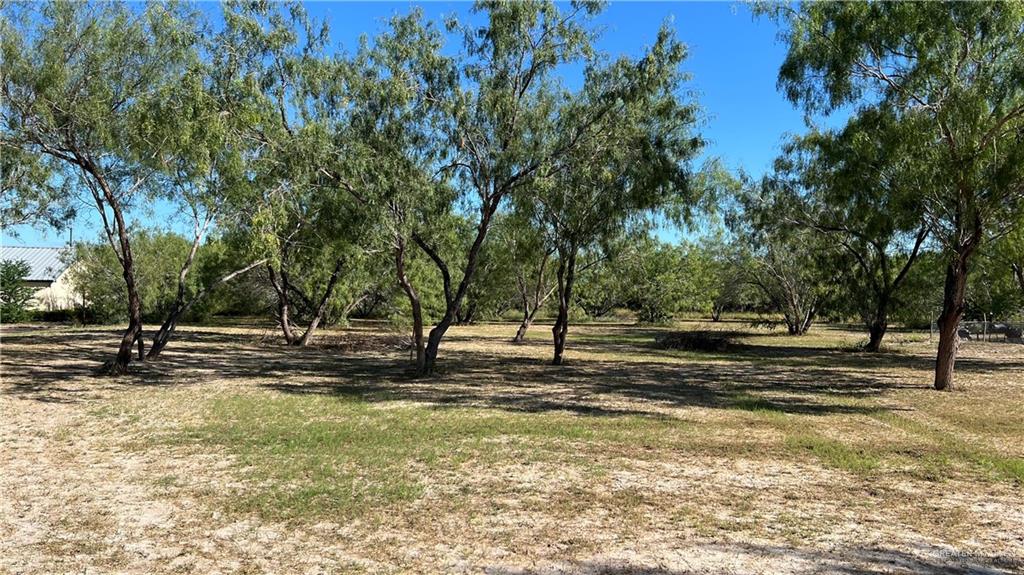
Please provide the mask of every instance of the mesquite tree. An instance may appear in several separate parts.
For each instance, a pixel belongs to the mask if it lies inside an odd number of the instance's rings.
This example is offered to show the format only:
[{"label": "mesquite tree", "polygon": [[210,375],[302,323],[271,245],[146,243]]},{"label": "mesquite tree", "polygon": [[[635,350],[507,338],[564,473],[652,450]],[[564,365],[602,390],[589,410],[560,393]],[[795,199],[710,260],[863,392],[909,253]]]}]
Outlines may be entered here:
[{"label": "mesquite tree", "polygon": [[[248,174],[249,149],[244,135],[252,115],[247,114],[245,101],[232,94],[229,83],[233,80],[230,64],[221,58],[207,56],[202,61],[194,63],[175,85],[168,89],[169,97],[154,102],[152,133],[163,134],[165,144],[159,152],[158,195],[187,214],[192,230],[190,246],[178,269],[175,299],[154,336],[146,359],[156,359],[166,346],[180,319],[215,288],[264,264],[267,258],[253,257],[242,261],[197,289],[190,289],[189,279],[198,254],[210,232],[216,228],[228,206],[247,203],[256,199]],[[207,52],[224,47],[213,43],[205,46]],[[229,211],[226,223],[230,225],[231,215]]]},{"label": "mesquite tree", "polygon": [[758,291],[771,310],[781,313],[789,335],[797,336],[806,334],[829,295],[830,287],[835,285],[838,272],[833,264],[836,252],[831,242],[807,227],[794,225],[787,217],[789,206],[780,206],[778,200],[786,195],[779,192],[790,184],[784,176],[775,171],[756,182],[749,182],[737,194],[726,219],[728,226],[742,248],[737,260],[745,263],[745,280]]},{"label": "mesquite tree", "polygon": [[974,256],[983,242],[1010,230],[1024,206],[1024,39],[1024,4],[1019,2],[927,3],[852,2],[848,3],[807,2],[796,5],[769,5],[763,9],[788,24],[784,34],[789,49],[778,79],[787,96],[810,111],[829,112],[848,104],[889,109],[907,127],[908,141],[913,143],[923,189],[919,197],[934,238],[942,243],[948,254],[934,384],[935,389],[953,389],[953,373],[958,343],[958,325],[964,313],[967,276]]},{"label": "mesquite tree", "polygon": [[245,173],[254,192],[230,203],[239,226],[252,238],[253,252],[266,257],[266,273],[277,297],[277,320],[288,345],[305,346],[327,315],[336,291],[359,259],[370,249],[367,239],[370,222],[356,183],[338,176],[348,158],[342,134],[350,107],[344,101],[344,89],[349,69],[346,61],[326,55],[328,32],[325,24],[312,21],[300,5],[230,4],[224,11],[225,26],[217,38],[214,53],[218,84],[247,120],[239,145],[245,145]]},{"label": "mesquite tree", "polygon": [[[600,106],[589,111],[591,122],[581,122],[569,131],[557,134],[553,118],[555,95],[553,76],[560,65],[580,61],[590,54],[591,33],[581,24],[582,17],[597,10],[596,3],[575,4],[564,14],[551,2],[480,2],[474,10],[486,13],[487,23],[480,27],[449,22],[450,29],[462,31],[464,40],[459,62],[463,78],[440,103],[453,120],[438,127],[445,134],[447,151],[441,172],[452,176],[448,206],[438,202],[420,209],[421,231],[412,234],[413,241],[433,261],[443,279],[445,311],[428,336],[421,362],[418,357],[418,372],[429,376],[434,370],[441,341],[456,319],[474,278],[484,244],[500,205],[535,179],[542,168],[565,155],[591,133],[593,124],[611,110],[613,106]],[[466,250],[455,259],[443,255],[429,235],[431,229],[459,205],[468,205],[475,216],[475,226]],[[431,189],[450,189],[437,184]]]},{"label": "mesquite tree", "polygon": [[654,45],[636,61],[624,57],[608,64],[596,63],[587,69],[584,87],[579,94],[566,98],[560,106],[556,132],[571,135],[585,130],[588,134],[563,154],[551,159],[520,208],[533,211],[558,255],[557,277],[558,312],[553,330],[553,364],[562,364],[580,251],[601,246],[633,225],[642,224],[647,214],[675,203],[685,208],[695,203],[689,163],[702,144],[693,132],[697,119],[697,106],[680,98],[678,91],[686,76],[678,70],[687,53],[684,46],[674,38],[668,28],[663,26]]},{"label": "mesquite tree", "polygon": [[35,181],[63,181],[72,189],[85,190],[100,216],[103,233],[117,256],[125,284],[129,324],[122,337],[116,359],[108,365],[110,373],[126,373],[136,341],[142,358],[142,311],[136,281],[127,213],[155,185],[162,168],[159,161],[170,139],[165,131],[178,129],[175,125],[164,125],[153,115],[158,99],[165,98],[198,57],[195,17],[180,5],[152,4],[139,11],[124,4],[57,2],[41,5],[4,5],[2,44],[2,150],[48,157],[51,161],[31,163],[31,170],[48,170],[47,176],[36,174]]},{"label": "mesquite tree", "polygon": [[406,16],[393,18],[387,31],[377,36],[373,46],[363,45],[354,59],[345,95],[354,102],[343,135],[347,161],[335,166],[335,177],[342,181],[361,182],[361,188],[349,187],[377,216],[379,234],[376,241],[392,255],[394,275],[410,306],[416,374],[427,373],[424,303],[420,288],[415,285],[411,269],[417,242],[440,235],[452,224],[458,226],[451,209],[455,192],[447,182],[451,171],[437,168],[446,158],[446,134],[450,129],[457,77],[453,61],[441,54],[443,35],[432,23],[424,22],[420,10]]},{"label": "mesquite tree", "polygon": [[776,162],[776,169],[784,173],[783,184],[775,187],[774,210],[793,223],[819,232],[841,247],[844,257],[834,259],[837,270],[848,280],[846,301],[863,320],[869,332],[866,351],[877,352],[888,327],[889,318],[899,301],[901,289],[929,234],[930,229],[919,198],[922,191],[915,167],[917,159],[907,148],[899,125],[889,114],[870,109],[861,113],[839,132],[813,132],[788,144],[785,155]]},{"label": "mesquite tree", "polygon": [[537,226],[520,211],[511,213],[501,221],[503,225],[496,230],[496,246],[506,257],[505,263],[511,270],[518,302],[521,306],[522,318],[511,343],[522,344],[539,311],[556,291],[552,274],[554,254],[553,242],[544,238],[545,228]]}]

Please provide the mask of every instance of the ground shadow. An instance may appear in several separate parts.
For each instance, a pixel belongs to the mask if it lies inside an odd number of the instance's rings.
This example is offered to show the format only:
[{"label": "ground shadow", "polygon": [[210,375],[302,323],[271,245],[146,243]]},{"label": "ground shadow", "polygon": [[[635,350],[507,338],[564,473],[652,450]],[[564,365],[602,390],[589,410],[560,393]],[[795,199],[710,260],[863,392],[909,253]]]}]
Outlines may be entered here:
[{"label": "ground shadow", "polygon": [[666,567],[659,561],[605,559],[559,562],[547,568],[522,568],[498,566],[486,566],[484,572],[496,575],[549,575],[571,573],[584,575],[693,575],[713,573],[732,574],[776,572],[815,575],[835,574],[852,575],[912,574],[917,575],[1008,575],[1021,572],[1024,562],[1018,558],[959,552],[946,547],[920,544],[907,549],[866,546],[845,546],[825,550],[765,544],[711,542],[691,545],[678,550],[671,562],[683,567]]},{"label": "ground shadow", "polygon": [[[366,332],[358,332],[361,348],[357,353],[344,345],[349,333],[333,334],[324,347],[295,348],[281,345],[273,338],[211,330],[179,332],[159,361],[133,365],[132,374],[117,378],[96,377],[96,369],[115,352],[119,330],[84,330],[4,334],[3,394],[45,401],[78,401],[120,387],[197,385],[207,381],[244,382],[287,394],[320,394],[359,398],[370,402],[411,401],[435,407],[483,407],[522,412],[564,411],[593,416],[644,415],[662,417],[667,408],[696,407],[754,410],[813,415],[877,413],[878,408],[860,400],[908,387],[906,376],[892,374],[894,369],[917,370],[925,377],[932,366],[923,357],[906,354],[852,354],[840,350],[790,346],[746,345],[731,353],[677,355],[644,343],[653,330],[616,329],[634,342],[582,340],[572,350],[581,352],[565,366],[547,365],[548,345],[534,340],[518,347],[494,336],[463,339],[488,340],[487,352],[447,348],[441,360],[441,374],[431,379],[412,379],[408,353],[395,350],[395,334],[379,334],[380,349],[365,349]],[[1024,362],[997,362],[973,359],[957,364],[968,370],[1024,370]],[[634,354],[623,359],[623,350]]]}]

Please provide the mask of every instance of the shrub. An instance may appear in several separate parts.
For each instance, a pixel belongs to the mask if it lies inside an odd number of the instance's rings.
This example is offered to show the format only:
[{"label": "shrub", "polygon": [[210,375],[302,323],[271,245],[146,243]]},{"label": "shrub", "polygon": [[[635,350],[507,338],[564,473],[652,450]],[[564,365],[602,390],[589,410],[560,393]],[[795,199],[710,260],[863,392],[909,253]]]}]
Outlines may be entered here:
[{"label": "shrub", "polygon": [[28,275],[30,268],[25,262],[5,260],[0,263],[0,320],[4,323],[14,323],[26,320],[28,316],[28,304],[32,297],[34,290],[24,282],[24,278]]}]

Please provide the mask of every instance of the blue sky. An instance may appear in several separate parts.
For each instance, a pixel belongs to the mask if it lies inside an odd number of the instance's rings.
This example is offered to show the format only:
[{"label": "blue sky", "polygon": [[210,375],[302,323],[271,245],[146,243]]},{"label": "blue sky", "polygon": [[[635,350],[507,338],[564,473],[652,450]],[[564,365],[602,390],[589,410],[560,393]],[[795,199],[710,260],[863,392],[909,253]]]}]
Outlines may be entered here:
[{"label": "blue sky", "polygon": [[[709,143],[704,156],[721,158],[728,167],[759,175],[769,168],[786,134],[802,133],[805,129],[804,114],[788,102],[776,89],[777,73],[786,49],[776,38],[777,26],[769,20],[753,17],[748,6],[738,2],[612,2],[594,21],[605,31],[597,47],[611,54],[637,55],[653,42],[662,23],[670,19],[680,39],[689,46],[689,57],[682,67],[693,76],[688,87],[696,92],[706,117],[701,131]],[[390,15],[407,12],[416,5],[422,6],[427,17],[435,18],[454,13],[465,19],[471,6],[468,2],[361,2],[345,3],[319,2],[307,4],[311,15],[329,20],[333,42],[351,52],[356,48],[359,36],[381,31]],[[61,245],[67,241],[67,234],[19,228],[19,238],[14,238],[5,230],[3,243],[33,245]],[[75,239],[96,239],[99,232],[95,210],[84,207],[74,227]],[[170,219],[158,208],[152,213],[135,215],[142,225],[156,225]],[[825,120],[825,125],[835,125],[844,119],[842,115]],[[204,8],[215,11],[220,8],[212,3]]]}]

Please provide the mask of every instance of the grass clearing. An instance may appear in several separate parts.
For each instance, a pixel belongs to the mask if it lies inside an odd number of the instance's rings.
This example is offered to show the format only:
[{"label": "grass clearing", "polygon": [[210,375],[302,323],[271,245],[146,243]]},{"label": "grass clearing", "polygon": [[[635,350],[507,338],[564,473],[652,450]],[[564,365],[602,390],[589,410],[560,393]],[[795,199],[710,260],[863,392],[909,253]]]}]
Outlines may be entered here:
[{"label": "grass clearing", "polygon": [[[75,330],[4,333],[4,383],[3,460],[1,525],[20,545],[4,547],[3,570],[77,571],[224,572],[517,572],[536,564],[567,572],[683,566],[677,550],[690,549],[685,562],[710,571],[801,572],[809,564],[850,571],[908,565],[908,572],[943,572],[959,565],[943,559],[950,548],[970,553],[970,564],[1009,573],[1023,566],[1024,544],[1013,536],[1024,529],[1024,431],[1014,420],[1024,400],[1024,354],[999,344],[967,343],[960,377],[969,391],[942,395],[928,389],[930,345],[925,341],[899,342],[899,351],[877,355],[843,351],[861,334],[829,328],[807,339],[750,329],[735,353],[659,351],[652,343],[660,329],[707,329],[702,322],[683,322],[671,328],[589,324],[574,329],[565,367],[548,366],[546,332],[538,328],[523,346],[508,345],[509,324],[457,327],[444,354],[444,376],[424,381],[407,378],[401,352],[345,352],[345,337],[391,337],[369,325],[329,333],[331,347],[290,350],[242,327],[186,329],[161,363],[148,364],[123,380],[96,379],[90,371],[115,333]],[[59,362],[47,350],[55,344],[69,350]]]}]

